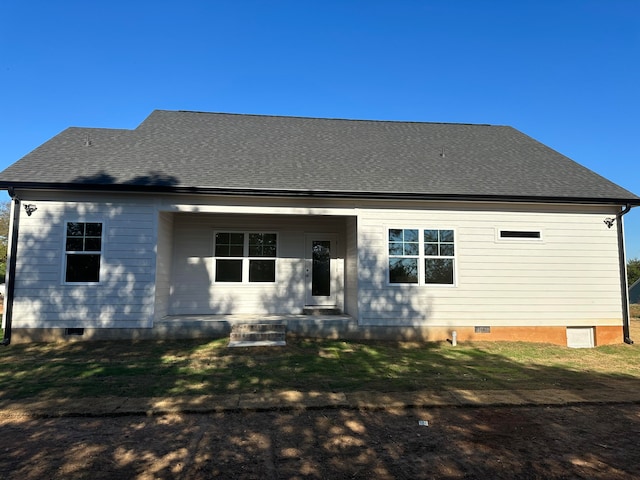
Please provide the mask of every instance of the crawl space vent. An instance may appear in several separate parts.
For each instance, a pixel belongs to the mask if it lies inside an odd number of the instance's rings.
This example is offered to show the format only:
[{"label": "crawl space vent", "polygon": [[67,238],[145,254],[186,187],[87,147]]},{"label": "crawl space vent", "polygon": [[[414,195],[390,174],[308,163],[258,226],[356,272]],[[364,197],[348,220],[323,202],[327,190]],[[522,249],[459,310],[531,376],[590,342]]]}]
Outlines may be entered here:
[{"label": "crawl space vent", "polygon": [[595,346],[594,341],[594,327],[568,327],[566,332],[567,336],[567,346],[571,348],[592,348]]},{"label": "crawl space vent", "polygon": [[475,333],[491,333],[491,330],[489,326],[475,326]]},{"label": "crawl space vent", "polygon": [[84,328],[66,328],[65,331],[65,335],[72,336],[82,336],[84,333]]}]

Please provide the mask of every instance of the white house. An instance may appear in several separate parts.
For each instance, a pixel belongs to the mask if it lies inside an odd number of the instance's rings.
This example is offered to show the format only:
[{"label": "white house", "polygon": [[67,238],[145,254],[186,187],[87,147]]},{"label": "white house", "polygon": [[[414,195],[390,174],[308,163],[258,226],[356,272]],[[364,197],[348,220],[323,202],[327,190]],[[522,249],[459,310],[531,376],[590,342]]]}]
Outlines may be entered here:
[{"label": "white house", "polygon": [[530,340],[584,346],[630,341],[627,287],[624,272],[623,216],[640,198],[509,126],[346,120],[168,111],[155,111],[134,130],[68,128],[0,173],[0,186],[12,196],[12,238],[7,278],[5,342],[74,338],[145,338],[225,335],[233,323],[277,321],[293,333],[333,337],[444,340],[456,332],[458,340]]}]

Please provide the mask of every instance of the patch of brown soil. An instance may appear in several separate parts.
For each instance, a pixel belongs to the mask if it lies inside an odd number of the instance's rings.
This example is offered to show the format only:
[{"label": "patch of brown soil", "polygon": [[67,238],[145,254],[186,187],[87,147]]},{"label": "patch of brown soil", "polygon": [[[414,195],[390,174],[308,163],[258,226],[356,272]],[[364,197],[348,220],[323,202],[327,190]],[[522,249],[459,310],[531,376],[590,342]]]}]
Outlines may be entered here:
[{"label": "patch of brown soil", "polygon": [[25,480],[47,478],[84,479],[128,478],[133,479],[194,479],[217,478],[252,479],[343,478],[410,479],[438,478],[449,479],[544,479],[564,478],[623,479],[640,477],[640,405],[607,406],[498,408],[445,408],[380,411],[328,410],[281,412],[230,413],[210,415],[168,415],[156,417],[82,418],[35,419],[25,418],[0,418],[0,478]]}]

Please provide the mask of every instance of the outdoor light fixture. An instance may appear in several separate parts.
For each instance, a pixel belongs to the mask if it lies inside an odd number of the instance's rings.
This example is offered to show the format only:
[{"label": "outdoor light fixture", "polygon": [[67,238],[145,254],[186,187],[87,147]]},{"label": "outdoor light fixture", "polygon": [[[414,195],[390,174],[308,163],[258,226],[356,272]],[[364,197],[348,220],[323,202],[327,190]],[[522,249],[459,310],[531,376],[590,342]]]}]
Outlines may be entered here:
[{"label": "outdoor light fixture", "polygon": [[613,225],[615,221],[615,218],[605,218],[604,221],[608,228],[611,228]]},{"label": "outdoor light fixture", "polygon": [[28,216],[31,216],[33,212],[34,212],[38,209],[37,208],[34,204],[25,204],[24,207],[26,212]]}]

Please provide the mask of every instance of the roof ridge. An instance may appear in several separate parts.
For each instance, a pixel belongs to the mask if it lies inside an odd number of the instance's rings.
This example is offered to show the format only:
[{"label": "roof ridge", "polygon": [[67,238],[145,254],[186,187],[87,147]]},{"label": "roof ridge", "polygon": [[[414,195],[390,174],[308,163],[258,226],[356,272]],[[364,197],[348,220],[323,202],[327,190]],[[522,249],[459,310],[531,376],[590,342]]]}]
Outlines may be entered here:
[{"label": "roof ridge", "polygon": [[383,123],[413,124],[444,125],[475,126],[498,127],[505,127],[505,125],[498,125],[482,123],[446,122],[421,121],[413,120],[390,120],[368,119],[358,119],[331,117],[319,117],[292,115],[264,114],[243,113],[223,112],[214,112],[191,110],[170,110],[158,109],[154,112],[181,113],[209,115],[221,115],[236,116],[253,117],[276,118],[287,118],[292,119],[315,120],[337,121],[356,122]]},{"label": "roof ridge", "polygon": [[126,132],[132,132],[136,129],[124,128],[99,127],[88,127],[74,126],[70,126],[61,131],[63,132],[71,130],[81,130],[85,131],[88,130],[103,131]]}]

